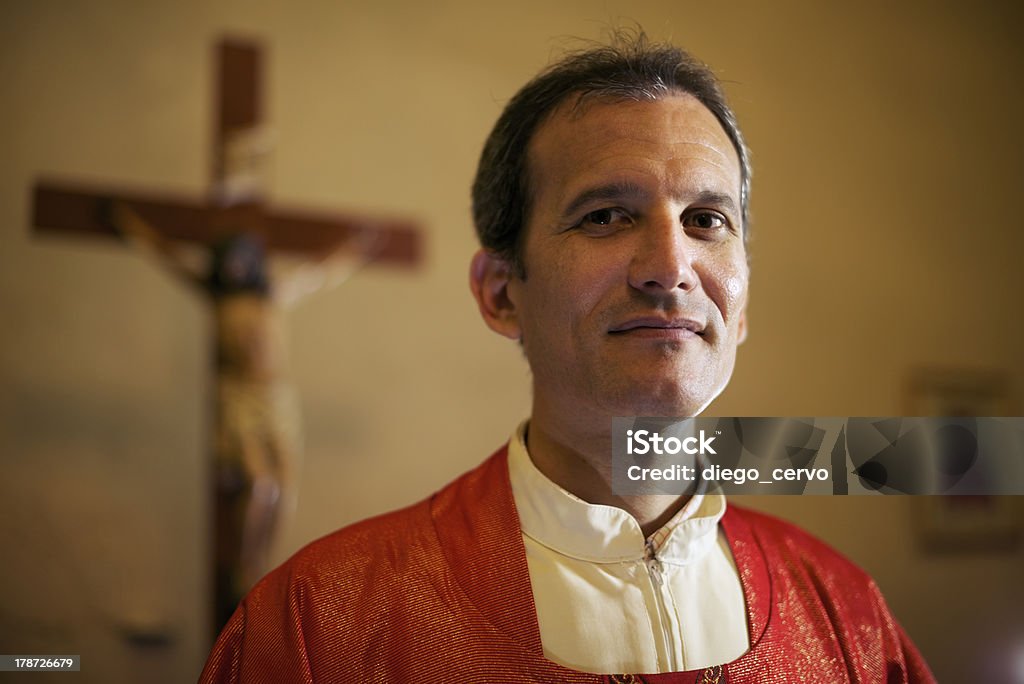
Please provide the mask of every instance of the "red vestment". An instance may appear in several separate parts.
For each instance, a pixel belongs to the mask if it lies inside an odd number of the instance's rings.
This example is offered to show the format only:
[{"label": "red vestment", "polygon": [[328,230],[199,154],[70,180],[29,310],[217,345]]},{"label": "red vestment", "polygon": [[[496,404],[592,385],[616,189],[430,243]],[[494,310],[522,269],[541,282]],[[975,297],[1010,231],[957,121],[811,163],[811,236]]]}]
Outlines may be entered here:
[{"label": "red vestment", "polygon": [[567,669],[544,658],[521,532],[509,481],[505,448],[424,502],[345,528],[309,545],[261,581],[240,604],[210,654],[200,682],[589,682],[638,681],[655,683],[922,682],[935,681],[918,652],[895,621],[872,579],[829,547],[788,523],[730,505],[721,522],[733,553],[745,596],[751,648],[744,656],[719,668],[679,673],[630,676],[595,675]]}]

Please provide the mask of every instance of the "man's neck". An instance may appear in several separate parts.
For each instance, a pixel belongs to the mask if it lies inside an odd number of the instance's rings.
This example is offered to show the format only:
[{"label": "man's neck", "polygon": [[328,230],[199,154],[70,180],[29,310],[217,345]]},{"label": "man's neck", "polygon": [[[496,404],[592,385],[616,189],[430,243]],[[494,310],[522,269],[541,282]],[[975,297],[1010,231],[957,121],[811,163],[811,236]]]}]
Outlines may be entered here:
[{"label": "man's neck", "polygon": [[612,444],[609,420],[603,430],[589,431],[581,435],[563,434],[552,430],[534,415],[530,422],[526,437],[527,451],[535,466],[551,481],[588,503],[614,506],[625,510],[636,519],[646,537],[667,523],[690,499],[690,495],[617,495],[612,490]]}]

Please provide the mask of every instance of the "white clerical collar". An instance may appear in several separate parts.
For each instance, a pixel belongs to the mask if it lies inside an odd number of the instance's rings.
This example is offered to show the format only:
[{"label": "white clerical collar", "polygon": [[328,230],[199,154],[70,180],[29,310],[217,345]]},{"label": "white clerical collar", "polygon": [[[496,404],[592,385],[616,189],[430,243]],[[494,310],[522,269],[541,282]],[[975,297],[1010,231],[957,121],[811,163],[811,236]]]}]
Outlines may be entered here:
[{"label": "white clerical collar", "polygon": [[725,497],[721,493],[695,494],[680,511],[646,540],[637,520],[625,510],[613,506],[587,503],[550,480],[535,466],[527,451],[525,440],[527,420],[517,428],[509,443],[508,457],[511,486],[523,533],[537,542],[562,554],[584,560],[601,563],[643,560],[648,540],[658,560],[684,566],[710,551],[717,539],[717,526],[726,509]]}]

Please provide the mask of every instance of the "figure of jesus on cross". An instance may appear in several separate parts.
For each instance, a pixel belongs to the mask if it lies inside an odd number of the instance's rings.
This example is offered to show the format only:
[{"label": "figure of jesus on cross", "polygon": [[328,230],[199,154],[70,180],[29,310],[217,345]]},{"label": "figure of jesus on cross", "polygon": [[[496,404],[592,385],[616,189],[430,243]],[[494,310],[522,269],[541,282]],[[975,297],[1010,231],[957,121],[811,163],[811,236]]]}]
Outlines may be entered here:
[{"label": "figure of jesus on cross", "polygon": [[314,264],[306,263],[286,276],[277,272],[273,278],[262,240],[244,231],[224,238],[208,249],[208,263],[199,265],[126,204],[111,204],[110,224],[142,252],[155,259],[189,288],[207,300],[212,314],[214,375],[213,392],[212,477],[214,489],[214,581],[218,624],[225,622],[241,598],[269,568],[271,545],[296,504],[296,481],[302,451],[300,414],[289,371],[283,313],[313,292],[340,284],[371,251],[348,241],[324,259]]},{"label": "figure of jesus on cross", "polygon": [[[227,621],[241,597],[267,570],[272,543],[295,501],[295,484],[301,448],[299,408],[289,378],[282,313],[313,292],[338,285],[360,265],[374,260],[412,266],[419,258],[418,229],[408,222],[332,216],[298,211],[269,211],[264,201],[266,159],[270,150],[269,135],[261,116],[261,50],[256,44],[225,40],[219,46],[219,97],[210,202],[202,203],[43,182],[35,187],[33,224],[42,230],[116,234],[154,260],[206,301],[213,317],[213,427],[211,436],[214,525],[213,574],[215,633]],[[279,252],[300,253],[306,261],[286,273],[272,272],[268,255]],[[205,263],[193,259],[196,244],[206,256]]]}]

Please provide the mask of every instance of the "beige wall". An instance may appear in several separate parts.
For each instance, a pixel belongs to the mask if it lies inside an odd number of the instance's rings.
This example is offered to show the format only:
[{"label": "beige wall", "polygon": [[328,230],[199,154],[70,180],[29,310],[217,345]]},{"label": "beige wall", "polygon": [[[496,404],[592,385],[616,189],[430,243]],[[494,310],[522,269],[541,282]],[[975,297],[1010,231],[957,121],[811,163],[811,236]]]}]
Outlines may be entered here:
[{"label": "beige wall", "polygon": [[[199,193],[207,181],[211,44],[224,31],[263,36],[270,43],[269,112],[279,141],[272,168],[273,195],[280,203],[407,214],[426,225],[427,260],[417,273],[374,268],[300,306],[288,318],[295,383],[304,404],[306,451],[300,509],[277,549],[276,559],[340,525],[416,500],[475,463],[501,443],[529,406],[527,370],[516,349],[480,324],[464,283],[474,242],[468,216],[468,187],[482,140],[506,99],[572,35],[595,39],[610,21],[637,20],[655,37],[675,39],[712,64],[725,80],[754,152],[754,264],[750,338],[742,349],[733,383],[711,412],[726,415],[883,415],[902,411],[907,373],[918,365],[985,367],[1006,372],[1019,392],[1024,376],[1020,257],[1024,235],[1014,204],[1023,181],[1020,16],[1009,4],[774,3],[645,1],[485,3],[472,2],[165,2],[17,0],[0,4],[0,321],[0,546],[0,652],[59,651],[84,654],[83,681],[193,680],[204,658],[204,445],[208,325],[202,304],[137,255],[112,243],[33,238],[28,229],[28,188],[38,174]],[[980,672],[1008,681],[1011,653],[1024,660],[1023,555],[929,556],[916,548],[905,499],[806,499],[756,501],[806,525],[871,570],[942,680],[963,681]],[[129,631],[170,635],[167,647],[133,648],[124,638]]]}]

